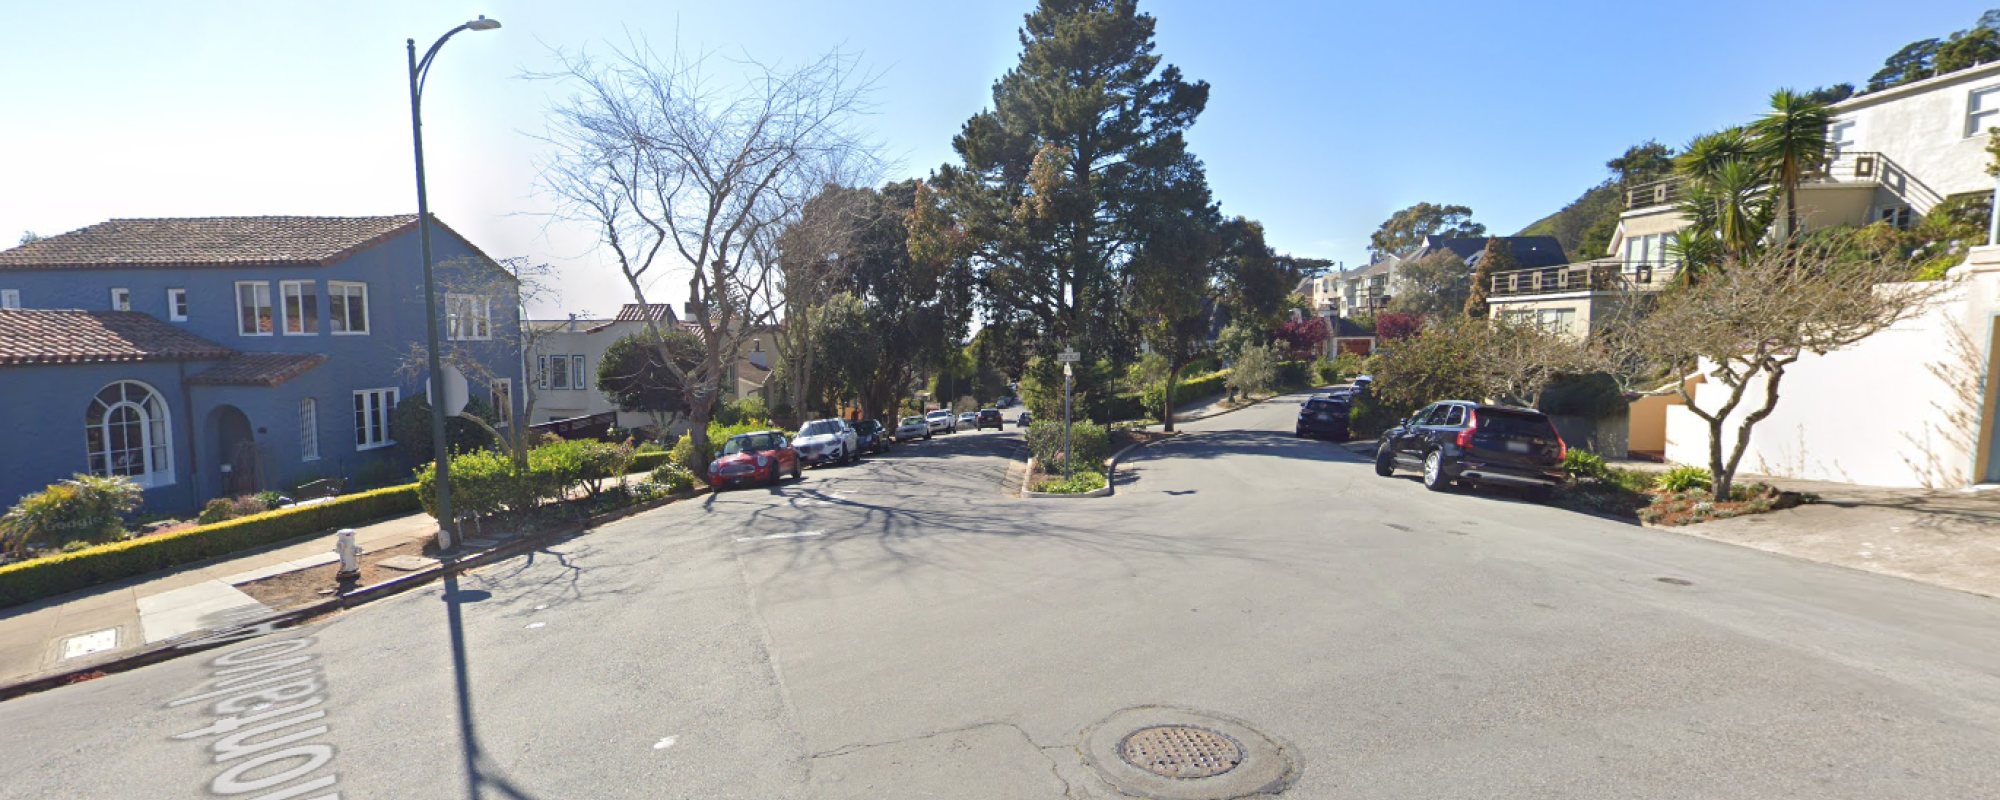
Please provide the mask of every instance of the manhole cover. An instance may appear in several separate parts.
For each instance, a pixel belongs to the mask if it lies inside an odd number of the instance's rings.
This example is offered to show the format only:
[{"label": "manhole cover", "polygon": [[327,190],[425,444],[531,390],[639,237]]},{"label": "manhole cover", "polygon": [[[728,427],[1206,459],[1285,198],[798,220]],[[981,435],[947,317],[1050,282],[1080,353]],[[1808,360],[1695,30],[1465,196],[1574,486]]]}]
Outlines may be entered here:
[{"label": "manhole cover", "polygon": [[1178,779],[1208,778],[1226,773],[1242,763],[1244,754],[1241,746],[1229,737],[1201,728],[1189,726],[1154,726],[1135,731],[1121,742],[1119,755],[1127,763],[1161,776]]}]

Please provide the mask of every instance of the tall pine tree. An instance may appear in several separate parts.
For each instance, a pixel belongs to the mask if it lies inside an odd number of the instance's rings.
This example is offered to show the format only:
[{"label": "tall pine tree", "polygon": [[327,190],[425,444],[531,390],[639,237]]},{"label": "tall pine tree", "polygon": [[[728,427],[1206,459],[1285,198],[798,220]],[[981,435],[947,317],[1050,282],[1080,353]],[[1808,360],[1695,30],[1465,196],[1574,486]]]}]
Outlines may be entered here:
[{"label": "tall pine tree", "polygon": [[945,194],[952,221],[970,240],[988,318],[1034,320],[1045,351],[1069,344],[1097,356],[1108,355],[1123,337],[1114,336],[1131,316],[1122,313],[1133,259],[1159,231],[1158,220],[1202,217],[1211,204],[1202,166],[1186,149],[1184,134],[1204,108],[1210,87],[1203,81],[1190,82],[1153,52],[1154,17],[1137,12],[1136,0],[1042,0],[1019,31],[1023,48],[1018,65],[993,85],[993,107],[970,118],[953,143],[963,165],[943,167],[933,181]]}]

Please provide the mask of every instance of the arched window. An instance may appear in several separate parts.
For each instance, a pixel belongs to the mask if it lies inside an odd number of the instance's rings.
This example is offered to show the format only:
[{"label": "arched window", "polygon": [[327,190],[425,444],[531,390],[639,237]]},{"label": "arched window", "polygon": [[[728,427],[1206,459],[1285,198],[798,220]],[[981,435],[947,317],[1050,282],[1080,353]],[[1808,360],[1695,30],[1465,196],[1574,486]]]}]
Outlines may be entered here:
[{"label": "arched window", "polygon": [[126,476],[145,487],[164,486],[174,482],[169,413],[165,403],[157,392],[145,384],[134,381],[120,381],[107,386],[96,395],[86,412],[86,439],[90,474],[101,477]]}]

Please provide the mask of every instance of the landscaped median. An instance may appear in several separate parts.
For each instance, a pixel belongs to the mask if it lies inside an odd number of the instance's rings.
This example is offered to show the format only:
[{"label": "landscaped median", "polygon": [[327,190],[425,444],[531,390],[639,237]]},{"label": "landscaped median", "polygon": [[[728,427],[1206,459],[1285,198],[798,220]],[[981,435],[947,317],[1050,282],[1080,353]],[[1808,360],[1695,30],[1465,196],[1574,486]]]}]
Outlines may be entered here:
[{"label": "landscaped median", "polygon": [[416,486],[412,484],[358,493],[307,505],[299,505],[162,534],[116,542],[12,564],[0,568],[0,607],[12,606],[105,583],[343,527],[349,527],[386,517],[415,513],[421,510]]}]

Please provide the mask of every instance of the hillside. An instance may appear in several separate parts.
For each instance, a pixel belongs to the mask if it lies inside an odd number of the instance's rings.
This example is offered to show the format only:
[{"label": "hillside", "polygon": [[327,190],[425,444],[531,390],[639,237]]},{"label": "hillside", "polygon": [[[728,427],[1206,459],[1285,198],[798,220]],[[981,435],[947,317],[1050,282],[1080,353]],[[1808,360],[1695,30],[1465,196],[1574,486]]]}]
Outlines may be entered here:
[{"label": "hillside", "polygon": [[1535,222],[1514,235],[1521,236],[1554,236],[1573,260],[1585,260],[1603,256],[1623,207],[1623,198],[1617,182],[1613,179],[1590,189],[1560,210]]}]

